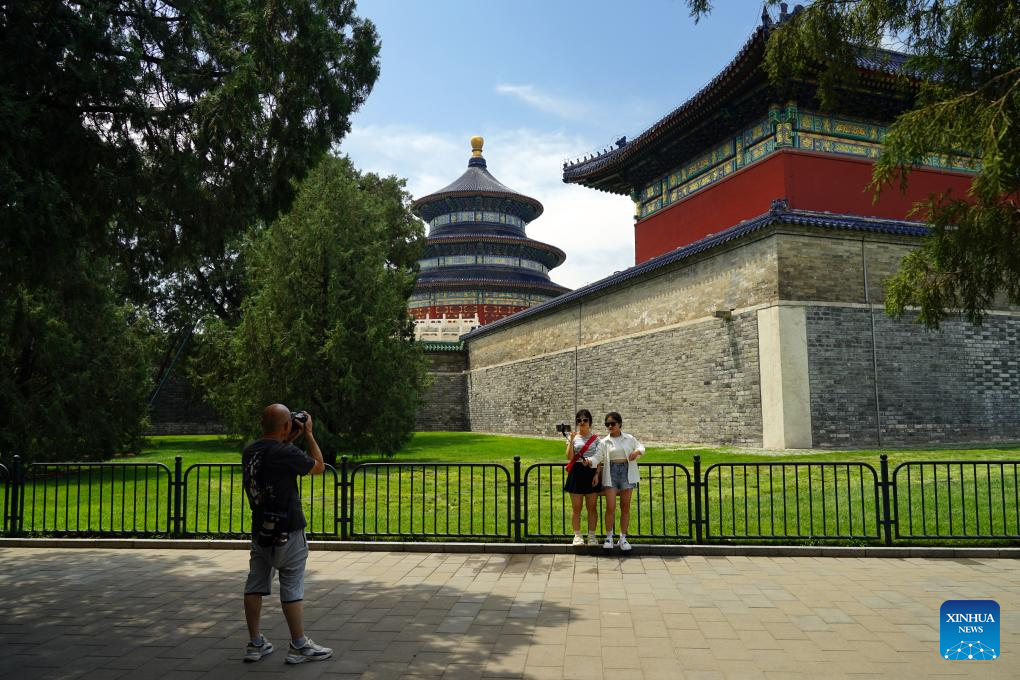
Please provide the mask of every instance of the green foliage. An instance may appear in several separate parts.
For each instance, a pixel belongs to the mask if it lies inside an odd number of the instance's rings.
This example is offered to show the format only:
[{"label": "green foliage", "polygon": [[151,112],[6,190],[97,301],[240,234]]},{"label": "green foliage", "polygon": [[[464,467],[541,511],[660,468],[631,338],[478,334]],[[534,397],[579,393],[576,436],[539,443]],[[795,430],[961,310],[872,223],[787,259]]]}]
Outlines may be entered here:
[{"label": "green foliage", "polygon": [[274,219],[293,200],[293,185],[349,130],[349,116],[364,101],[378,75],[378,38],[373,24],[354,15],[354,0],[113,0],[98,2],[24,0],[0,5],[0,261],[0,411],[11,415],[0,423],[0,449],[38,456],[76,458],[105,455],[133,437],[143,417],[151,371],[160,361],[139,338],[139,309],[163,333],[164,357],[174,350],[202,311],[236,316],[240,298],[236,239],[253,224]]},{"label": "green foliage", "polygon": [[91,255],[81,252],[75,269],[67,273],[67,280],[58,287],[48,288],[19,286],[0,300],[0,410],[5,416],[0,422],[0,451],[19,454],[28,461],[105,459],[117,452],[135,447],[146,413],[154,344],[145,317],[138,317],[132,307],[118,303],[109,287],[109,277],[102,262],[89,262]]},{"label": "green foliage", "polygon": [[245,274],[250,293],[243,304],[241,322],[236,325],[211,319],[202,340],[202,353],[193,372],[219,414],[237,431],[252,436],[262,406],[278,401],[313,414],[316,437],[327,456],[368,451],[390,454],[407,442],[427,373],[425,358],[413,341],[413,325],[406,308],[414,283],[423,234],[422,224],[409,212],[410,198],[398,179],[358,173],[347,159],[328,157],[302,182],[292,211],[255,235],[245,252]]},{"label": "green foliage", "polygon": [[[919,320],[931,327],[959,312],[972,322],[979,323],[986,309],[1002,299],[1020,305],[1020,135],[1020,2],[994,0],[815,0],[771,32],[765,64],[773,81],[812,75],[819,82],[818,96],[824,106],[834,107],[841,97],[852,96],[857,71],[852,65],[861,52],[894,41],[897,49],[911,55],[900,78],[904,92],[914,92],[912,104],[890,127],[874,170],[872,189],[906,188],[910,171],[934,155],[958,162],[979,158],[978,171],[967,196],[936,195],[916,206],[914,214],[932,223],[933,235],[905,259],[899,272],[887,282],[886,311],[898,317],[909,307],[919,307]],[[703,3],[688,0],[693,12],[704,14]]]},{"label": "green foliage", "polygon": [[50,282],[75,260],[64,244],[85,241],[105,251],[114,250],[142,284],[192,262],[196,256],[220,254],[225,240],[260,218],[269,220],[290,203],[293,178],[299,178],[349,129],[348,116],[363,102],[378,74],[378,40],[373,24],[355,16],[353,0],[239,0],[225,3],[218,0],[126,0],[92,3],[31,0],[5,4],[0,19],[0,184],[4,225],[0,247],[7,254],[0,266],[0,283],[4,290],[18,282]]}]

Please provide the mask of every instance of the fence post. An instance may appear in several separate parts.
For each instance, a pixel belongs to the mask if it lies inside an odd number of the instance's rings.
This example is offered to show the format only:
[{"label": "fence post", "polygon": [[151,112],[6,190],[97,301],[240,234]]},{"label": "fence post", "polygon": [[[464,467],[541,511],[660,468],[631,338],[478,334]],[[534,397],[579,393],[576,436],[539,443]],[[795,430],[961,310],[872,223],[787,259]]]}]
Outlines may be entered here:
[{"label": "fence post", "polygon": [[23,500],[23,473],[20,455],[14,455],[12,465],[7,501],[9,510],[6,514],[5,528],[7,535],[16,537],[21,532]]},{"label": "fence post", "polygon": [[351,521],[348,504],[348,456],[342,455],[340,461],[340,503],[341,505],[339,523],[340,523],[340,540],[348,540],[350,536],[350,529],[349,525]]},{"label": "fence post", "polygon": [[0,520],[0,535],[7,536],[9,535],[9,523],[10,513],[9,509],[11,498],[11,494],[12,484],[10,476],[10,471],[8,471],[8,477],[3,481],[4,487],[4,496],[3,517],[1,522]]},{"label": "fence post", "polygon": [[888,458],[887,454],[881,454],[880,459],[881,491],[882,511],[882,519],[884,542],[886,546],[892,545],[892,534],[891,529],[893,522],[891,512],[890,495],[889,491],[892,484],[889,479]]},{"label": "fence post", "polygon": [[694,516],[691,521],[694,525],[695,531],[695,542],[700,545],[703,541],[703,529],[701,484],[701,460],[700,455],[695,455],[693,461],[693,474],[694,480],[692,486],[692,492],[694,495]]},{"label": "fence post", "polygon": [[522,535],[521,526],[523,521],[521,503],[521,461],[520,456],[514,456],[514,478],[513,482],[514,492],[514,513],[513,517],[514,537],[514,543],[522,543]]},{"label": "fence post", "polygon": [[183,487],[182,464],[182,456],[179,455],[175,457],[174,474],[172,485],[172,493],[174,510],[172,524],[172,536],[179,537],[182,533],[182,497]]}]

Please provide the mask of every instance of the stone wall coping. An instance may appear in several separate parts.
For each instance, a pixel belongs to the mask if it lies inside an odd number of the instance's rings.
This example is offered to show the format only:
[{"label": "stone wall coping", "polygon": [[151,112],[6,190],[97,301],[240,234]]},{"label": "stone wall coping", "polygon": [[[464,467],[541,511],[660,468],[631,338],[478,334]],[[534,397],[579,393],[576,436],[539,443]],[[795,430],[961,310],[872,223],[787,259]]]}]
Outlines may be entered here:
[{"label": "stone wall coping", "polygon": [[[876,546],[732,545],[700,545],[634,544],[630,556],[725,556],[867,558],[997,558],[1020,559],[1020,547]],[[518,543],[362,541],[327,541],[309,540],[310,550],[337,551],[448,553],[545,554],[567,554],[623,556],[618,550],[606,551],[600,547],[574,547],[566,544]],[[0,548],[83,549],[238,550],[249,550],[250,541],[241,539],[154,539],[131,538],[0,538]]]}]

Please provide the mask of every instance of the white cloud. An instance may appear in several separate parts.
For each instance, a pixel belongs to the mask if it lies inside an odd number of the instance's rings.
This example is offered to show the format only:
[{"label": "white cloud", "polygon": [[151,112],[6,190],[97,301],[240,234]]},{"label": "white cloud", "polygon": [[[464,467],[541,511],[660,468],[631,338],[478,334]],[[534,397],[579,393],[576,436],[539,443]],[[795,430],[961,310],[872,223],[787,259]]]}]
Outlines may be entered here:
[{"label": "white cloud", "polygon": [[495,88],[496,92],[514,97],[539,110],[548,113],[567,119],[577,119],[585,115],[586,107],[582,104],[539,91],[531,85],[498,84]]},{"label": "white cloud", "polygon": [[[545,207],[544,214],[527,227],[529,237],[557,246],[567,254],[567,262],[550,273],[554,281],[570,288],[576,288],[632,266],[634,259],[632,204],[628,198],[562,182],[562,160],[594,146],[588,139],[563,133],[516,129],[485,135],[484,153],[490,173],[510,188],[539,200]],[[359,169],[408,178],[408,189],[416,198],[433,192],[449,184],[465,171],[470,154],[469,137],[484,131],[472,130],[456,134],[427,132],[404,126],[355,126],[341,145],[341,151],[348,154]]]}]

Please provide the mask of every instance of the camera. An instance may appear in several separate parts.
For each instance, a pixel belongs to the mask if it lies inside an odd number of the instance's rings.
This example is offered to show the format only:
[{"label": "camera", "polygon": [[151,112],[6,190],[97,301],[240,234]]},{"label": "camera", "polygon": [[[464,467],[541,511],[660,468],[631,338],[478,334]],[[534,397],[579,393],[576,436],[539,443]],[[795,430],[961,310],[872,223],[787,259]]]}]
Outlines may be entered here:
[{"label": "camera", "polygon": [[305,423],[307,423],[308,417],[307,413],[298,411],[299,412],[291,412],[291,426],[290,433],[292,437],[294,437],[304,430]]},{"label": "camera", "polygon": [[556,429],[557,433],[562,435],[565,437],[569,437],[569,433],[571,432],[570,424],[562,423],[556,425]]},{"label": "camera", "polygon": [[286,544],[289,538],[284,526],[289,515],[285,512],[277,512],[265,511],[263,514],[263,522],[257,533],[256,540],[257,544],[263,547],[277,546]]}]

